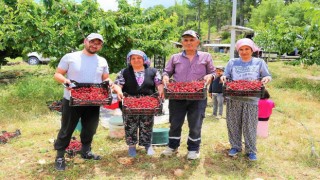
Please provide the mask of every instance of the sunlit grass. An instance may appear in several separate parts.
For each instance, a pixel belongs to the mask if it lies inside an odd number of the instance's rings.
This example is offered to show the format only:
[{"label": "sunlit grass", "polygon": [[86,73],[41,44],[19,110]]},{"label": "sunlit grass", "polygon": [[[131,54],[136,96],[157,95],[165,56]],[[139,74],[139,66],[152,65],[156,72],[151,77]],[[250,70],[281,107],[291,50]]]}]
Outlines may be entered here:
[{"label": "sunlit grass", "polygon": [[[315,147],[316,152],[320,155],[319,116],[320,105],[318,92],[314,89],[319,89],[319,81],[308,77],[319,77],[319,67],[302,68],[297,66],[287,66],[279,62],[273,62],[268,64],[273,76],[273,80],[267,87],[276,106],[269,122],[269,138],[257,138],[258,161],[254,163],[249,162],[243,152],[236,158],[229,158],[227,154],[229,146],[225,119],[217,120],[210,116],[205,117],[202,131],[201,160],[191,161],[186,160],[188,131],[187,124],[184,124],[180,148],[176,157],[163,157],[159,154],[166,148],[162,146],[153,147],[156,153],[153,157],[148,157],[143,147],[138,147],[138,155],[133,165],[123,165],[118,162],[118,158],[127,156],[127,146],[124,140],[110,138],[108,129],[99,126],[93,142],[93,151],[103,156],[102,161],[81,161],[79,155],[67,161],[68,169],[64,172],[56,172],[53,166],[55,154],[51,140],[56,137],[60,126],[60,114],[49,111],[46,105],[47,100],[59,100],[62,96],[62,86],[54,82],[52,78],[54,71],[46,66],[34,66],[22,65],[9,67],[4,66],[1,72],[14,72],[21,68],[23,75],[11,83],[0,86],[0,130],[14,131],[19,128],[23,134],[19,137],[11,140],[6,144],[0,144],[1,160],[0,179],[56,179],[253,179],[257,178],[268,179],[319,179],[320,159],[311,154],[311,146]],[[183,169],[183,174],[180,178],[173,174],[175,169]],[[212,106],[208,106],[205,114],[212,114]],[[169,127],[169,124],[159,124],[154,127]],[[46,164],[39,164],[39,160],[45,160]],[[79,132],[75,132],[74,136],[79,137]],[[210,97],[207,102],[211,103]]]}]

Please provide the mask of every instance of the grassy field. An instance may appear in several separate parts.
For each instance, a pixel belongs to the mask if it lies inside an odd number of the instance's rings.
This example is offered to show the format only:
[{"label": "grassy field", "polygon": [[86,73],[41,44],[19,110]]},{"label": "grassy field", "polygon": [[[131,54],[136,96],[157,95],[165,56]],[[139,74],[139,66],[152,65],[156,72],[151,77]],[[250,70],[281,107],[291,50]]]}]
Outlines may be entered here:
[{"label": "grassy field", "polygon": [[[217,120],[210,116],[205,117],[202,133],[201,159],[194,161],[186,160],[187,123],[184,125],[181,145],[178,156],[170,158],[160,156],[161,151],[166,147],[155,146],[156,156],[148,157],[142,147],[138,151],[138,156],[131,165],[123,165],[118,162],[119,158],[127,157],[127,147],[123,139],[113,139],[108,136],[108,130],[100,126],[94,138],[93,151],[103,156],[102,161],[84,161],[78,156],[67,161],[67,170],[63,172],[58,172],[53,169],[55,154],[52,141],[56,137],[60,124],[60,115],[55,112],[50,112],[45,103],[50,100],[59,100],[62,96],[62,86],[54,82],[52,77],[54,70],[45,65],[37,66],[30,66],[24,63],[12,66],[3,66],[0,72],[0,129],[10,132],[20,129],[22,133],[20,137],[12,139],[6,144],[0,144],[0,179],[254,179],[258,178],[267,179],[320,179],[320,136],[318,131],[320,127],[320,80],[320,67],[314,66],[306,68],[298,66],[291,66],[285,65],[281,62],[273,62],[268,64],[274,79],[267,87],[277,107],[269,120],[269,137],[265,139],[257,138],[258,161],[253,163],[246,160],[245,156],[241,154],[236,158],[229,158],[227,154],[229,146],[225,119]],[[173,173],[178,169],[182,169],[182,173],[179,177]],[[212,106],[207,106],[207,114],[212,114]],[[154,127],[169,127],[169,124],[161,124]],[[80,136],[77,131],[74,136]],[[216,64],[222,65],[225,61]]]}]

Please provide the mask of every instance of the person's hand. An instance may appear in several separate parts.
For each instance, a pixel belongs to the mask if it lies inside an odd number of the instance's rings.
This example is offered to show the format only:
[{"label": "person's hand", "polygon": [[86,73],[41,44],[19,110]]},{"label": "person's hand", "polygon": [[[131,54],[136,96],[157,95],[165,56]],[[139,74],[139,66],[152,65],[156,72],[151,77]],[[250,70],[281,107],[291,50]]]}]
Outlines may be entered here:
[{"label": "person's hand", "polygon": [[116,93],[118,98],[118,100],[120,100],[121,101],[124,97],[122,90],[122,89],[119,85],[112,83],[111,87],[112,91]]},{"label": "person's hand", "polygon": [[267,77],[263,77],[261,80],[261,82],[264,84],[268,84],[266,83],[270,82],[271,78],[270,76],[265,76]]},{"label": "person's hand", "polygon": [[65,79],[63,83],[64,86],[67,90],[71,90],[72,88],[71,84],[73,83],[68,79]]},{"label": "person's hand", "polygon": [[212,100],[212,93],[209,93],[209,96]]},{"label": "person's hand", "polygon": [[164,86],[162,84],[157,87],[159,96],[161,99],[164,99]]},{"label": "person's hand", "polygon": [[163,76],[162,80],[163,84],[169,84],[169,77],[165,75],[166,76]]},{"label": "person's hand", "polygon": [[213,79],[213,78],[212,74],[208,74],[206,75],[202,78],[206,81],[206,85],[209,85]]},{"label": "person's hand", "polygon": [[120,102],[124,97],[123,93],[121,92],[122,93],[117,93],[117,97]]},{"label": "person's hand", "polygon": [[222,83],[226,83],[227,81],[227,80],[226,76],[221,76],[220,79]]}]

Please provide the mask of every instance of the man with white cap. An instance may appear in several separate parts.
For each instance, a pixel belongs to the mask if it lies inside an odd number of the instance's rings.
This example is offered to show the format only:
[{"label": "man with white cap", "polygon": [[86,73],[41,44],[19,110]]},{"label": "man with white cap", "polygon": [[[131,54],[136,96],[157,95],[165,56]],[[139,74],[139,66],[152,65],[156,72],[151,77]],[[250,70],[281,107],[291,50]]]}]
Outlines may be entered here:
[{"label": "man with white cap", "polygon": [[[187,30],[182,35],[182,40],[183,52],[172,55],[163,72],[163,83],[168,85],[170,76],[177,82],[189,82],[196,81],[200,79],[204,79],[208,85],[211,82],[215,75],[215,69],[211,55],[206,52],[197,51],[200,42],[198,33],[192,30]],[[170,156],[176,153],[180,145],[181,133],[186,114],[189,127],[189,132],[187,144],[188,145],[187,149],[188,149],[187,159],[194,160],[200,158],[201,129],[204,117],[205,117],[205,110],[207,103],[207,99],[201,100],[175,100],[169,99],[169,116],[170,126],[168,147],[161,153],[166,156]]]},{"label": "man with white cap", "polygon": [[[71,79],[79,83],[101,83],[104,81],[109,80],[109,68],[106,59],[96,54],[97,52],[101,50],[104,41],[102,35],[95,33],[90,33],[84,40],[84,50],[71,53],[69,53],[63,56],[59,63],[53,78],[58,82],[71,85]],[[82,129],[80,136],[82,145],[81,156],[84,159],[88,159],[101,160],[100,156],[96,155],[91,152],[91,146],[92,140],[98,126],[100,106],[69,106],[70,94],[68,91],[71,88],[65,88],[63,97],[61,127],[54,145],[55,150],[57,150],[57,155],[55,161],[55,169],[61,171],[65,170],[66,165],[64,156],[65,150],[68,146],[70,142],[72,134],[75,129],[80,118],[81,118]]]}]

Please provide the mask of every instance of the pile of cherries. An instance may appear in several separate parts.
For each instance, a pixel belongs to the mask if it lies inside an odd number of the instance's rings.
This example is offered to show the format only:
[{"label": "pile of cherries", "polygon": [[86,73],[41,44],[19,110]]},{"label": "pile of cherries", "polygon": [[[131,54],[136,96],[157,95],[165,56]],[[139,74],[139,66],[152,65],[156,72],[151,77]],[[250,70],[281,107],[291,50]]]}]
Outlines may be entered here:
[{"label": "pile of cherries", "polygon": [[206,81],[194,81],[190,82],[172,82],[167,85],[167,91],[170,92],[199,92],[203,91],[204,86],[205,82]]},{"label": "pile of cherries", "polygon": [[75,88],[71,89],[71,94],[73,98],[81,100],[104,100],[108,98],[108,93],[107,89],[103,88],[95,87],[78,87],[80,88]]},{"label": "pile of cherries", "polygon": [[226,82],[226,90],[239,91],[260,91],[262,86],[262,82],[257,80],[250,81],[248,80],[233,80],[235,81],[230,81]]},{"label": "pile of cherries", "polygon": [[128,96],[123,99],[123,105],[127,107],[127,108],[134,109],[153,109],[159,107],[160,103],[158,98],[150,96],[139,96],[141,97]]}]

